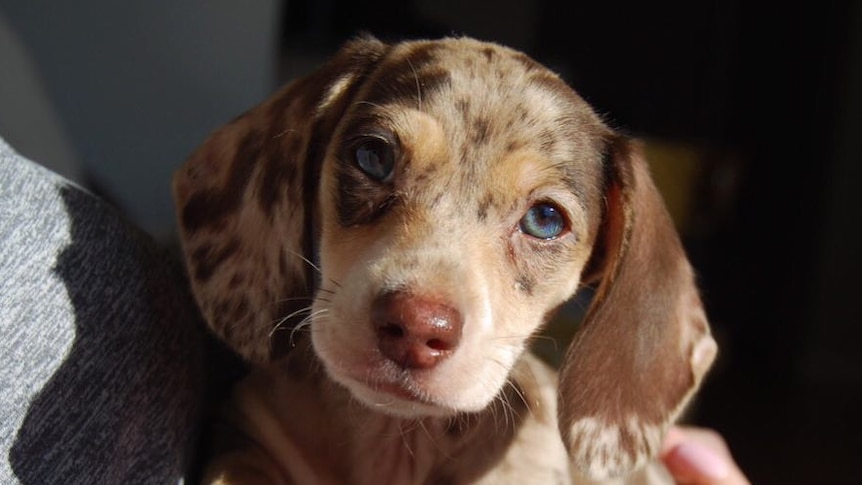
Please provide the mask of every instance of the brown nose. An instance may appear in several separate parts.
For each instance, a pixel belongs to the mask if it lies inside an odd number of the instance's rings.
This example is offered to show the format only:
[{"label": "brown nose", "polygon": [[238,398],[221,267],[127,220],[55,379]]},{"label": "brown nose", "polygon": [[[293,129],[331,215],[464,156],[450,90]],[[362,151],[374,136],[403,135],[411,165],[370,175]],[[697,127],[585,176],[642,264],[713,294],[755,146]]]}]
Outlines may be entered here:
[{"label": "brown nose", "polygon": [[405,369],[429,369],[453,353],[460,341],[462,330],[462,318],[459,312],[448,305],[401,291],[396,291],[379,295],[372,304],[371,317],[377,336],[379,349],[386,357]]}]

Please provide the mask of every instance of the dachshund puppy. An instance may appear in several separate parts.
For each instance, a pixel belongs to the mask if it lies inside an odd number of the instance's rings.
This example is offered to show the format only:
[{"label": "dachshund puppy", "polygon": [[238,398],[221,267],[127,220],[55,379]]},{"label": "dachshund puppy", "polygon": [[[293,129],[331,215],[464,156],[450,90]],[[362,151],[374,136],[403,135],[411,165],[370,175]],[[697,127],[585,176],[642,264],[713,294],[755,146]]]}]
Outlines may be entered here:
[{"label": "dachshund puppy", "polygon": [[[253,365],[251,374],[238,384],[224,416],[223,446],[208,466],[208,483],[338,484],[496,484],[640,483],[667,478],[653,461],[665,433],[699,385],[716,352],[689,263],[636,143],[611,130],[559,77],[520,52],[465,38],[385,44],[370,37],[347,43],[331,61],[216,132],[175,175],[174,188],[183,245],[196,298],[208,324],[221,339]],[[558,307],[586,284],[595,287],[594,300],[557,373],[528,353],[530,339]]]}]

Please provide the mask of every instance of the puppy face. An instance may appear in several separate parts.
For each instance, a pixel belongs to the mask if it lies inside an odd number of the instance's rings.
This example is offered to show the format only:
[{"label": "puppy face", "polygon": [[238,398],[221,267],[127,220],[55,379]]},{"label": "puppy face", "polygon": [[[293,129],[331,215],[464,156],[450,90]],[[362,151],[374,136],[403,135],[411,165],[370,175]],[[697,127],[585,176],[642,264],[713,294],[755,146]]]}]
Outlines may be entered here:
[{"label": "puppy face", "polygon": [[[573,294],[592,249],[601,216],[602,154],[607,129],[555,75],[513,51],[474,42],[452,41],[432,44],[405,44],[394,50],[369,77],[338,128],[325,157],[320,188],[321,236],[319,247],[322,289],[314,303],[313,344],[329,374],[364,402],[386,412],[411,416],[481,410],[497,395],[528,340],[552,310]],[[390,294],[404,295],[398,312],[431,302],[459,320],[460,336],[432,365],[407,365],[380,347],[383,337],[374,316],[376,302]]]}]

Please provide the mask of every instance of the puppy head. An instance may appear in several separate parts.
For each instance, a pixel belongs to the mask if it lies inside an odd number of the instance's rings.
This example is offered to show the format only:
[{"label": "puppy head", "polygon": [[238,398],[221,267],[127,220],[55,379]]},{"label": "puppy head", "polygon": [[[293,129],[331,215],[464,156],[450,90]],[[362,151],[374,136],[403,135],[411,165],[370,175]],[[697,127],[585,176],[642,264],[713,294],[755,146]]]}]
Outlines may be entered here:
[{"label": "puppy head", "polygon": [[600,223],[603,143],[609,132],[592,112],[552,74],[511,50],[467,40],[398,44],[371,70],[335,133],[322,168],[320,200],[322,295],[314,304],[313,344],[330,375],[367,403],[407,417],[483,410],[501,390],[516,359],[550,311],[570,297],[578,285],[578,276],[588,259]]},{"label": "puppy head", "polygon": [[714,349],[685,256],[636,148],[606,127],[588,106],[555,75],[522,54],[495,45],[463,39],[385,45],[369,38],[349,43],[330,63],[215,134],[174,178],[184,244],[198,301],[213,329],[249,360],[264,361],[281,351],[277,338],[296,324],[288,317],[309,316],[313,347],[330,376],[367,405],[395,415],[414,417],[480,411],[498,396],[529,339],[553,311],[578,289],[582,274],[597,275],[598,292],[583,328],[570,348],[561,374],[561,430],[577,466],[596,478],[625,472],[656,452],[658,441],[709,365]]}]

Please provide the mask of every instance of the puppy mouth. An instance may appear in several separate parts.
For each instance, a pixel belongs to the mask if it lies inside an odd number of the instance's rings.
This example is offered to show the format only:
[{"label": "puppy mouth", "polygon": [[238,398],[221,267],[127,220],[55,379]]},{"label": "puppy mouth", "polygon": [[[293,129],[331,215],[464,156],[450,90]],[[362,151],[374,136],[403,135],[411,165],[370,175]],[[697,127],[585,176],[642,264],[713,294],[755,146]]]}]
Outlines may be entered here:
[{"label": "puppy mouth", "polygon": [[344,384],[355,397],[373,409],[386,413],[406,417],[435,416],[448,416],[456,413],[457,411],[441,402],[422,389],[421,383],[407,371],[397,372],[382,372],[370,378],[366,374],[364,378],[357,375],[348,375]]}]

